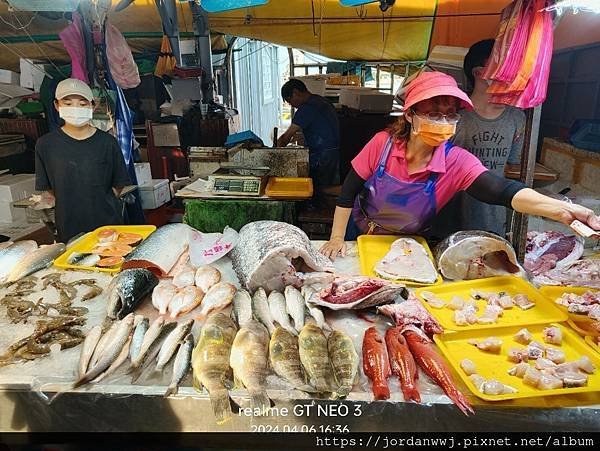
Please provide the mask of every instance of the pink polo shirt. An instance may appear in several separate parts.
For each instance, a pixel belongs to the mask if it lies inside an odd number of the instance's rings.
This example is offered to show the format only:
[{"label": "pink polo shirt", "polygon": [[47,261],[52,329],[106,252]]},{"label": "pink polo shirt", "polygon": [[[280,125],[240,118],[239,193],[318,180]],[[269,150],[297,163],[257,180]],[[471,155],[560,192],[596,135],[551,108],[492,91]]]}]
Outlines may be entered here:
[{"label": "pink polo shirt", "polygon": [[[487,170],[476,156],[462,148],[454,146],[446,157],[444,150],[444,143],[435,149],[432,157],[425,169],[409,174],[405,157],[406,141],[400,142],[394,141],[385,169],[388,174],[402,181],[409,182],[425,182],[433,171],[439,173],[435,191],[437,212],[457,193],[467,189],[477,177]],[[388,132],[382,131],[375,135],[352,161],[352,167],[361,178],[367,180],[376,172],[380,158],[389,137]]]}]

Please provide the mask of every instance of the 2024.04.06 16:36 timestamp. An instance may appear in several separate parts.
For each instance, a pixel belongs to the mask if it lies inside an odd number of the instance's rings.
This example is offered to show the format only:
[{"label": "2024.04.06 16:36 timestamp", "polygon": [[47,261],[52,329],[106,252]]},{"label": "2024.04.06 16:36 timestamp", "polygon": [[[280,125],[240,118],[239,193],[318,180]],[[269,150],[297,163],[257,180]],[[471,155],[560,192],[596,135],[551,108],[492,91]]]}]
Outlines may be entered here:
[{"label": "2024.04.06 16:36 timestamp", "polygon": [[349,425],[305,425],[270,425],[251,425],[251,432],[256,433],[320,433],[333,434],[350,433]]}]

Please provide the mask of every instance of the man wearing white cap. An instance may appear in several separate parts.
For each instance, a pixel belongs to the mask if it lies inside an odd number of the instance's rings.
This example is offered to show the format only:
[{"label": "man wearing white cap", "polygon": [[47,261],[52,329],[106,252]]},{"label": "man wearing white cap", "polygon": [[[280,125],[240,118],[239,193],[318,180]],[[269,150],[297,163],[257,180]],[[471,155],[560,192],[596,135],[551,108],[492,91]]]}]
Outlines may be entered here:
[{"label": "man wearing white cap", "polygon": [[80,233],[90,231],[101,226],[123,223],[121,204],[117,197],[123,187],[131,183],[120,148],[115,138],[109,134],[97,129],[90,124],[92,118],[94,98],[90,87],[80,80],[71,78],[62,81],[57,85],[55,105],[64,124],[61,128],[43,136],[36,142],[36,190],[48,192],[55,200],[55,210],[56,224],[60,241],[66,242]]}]

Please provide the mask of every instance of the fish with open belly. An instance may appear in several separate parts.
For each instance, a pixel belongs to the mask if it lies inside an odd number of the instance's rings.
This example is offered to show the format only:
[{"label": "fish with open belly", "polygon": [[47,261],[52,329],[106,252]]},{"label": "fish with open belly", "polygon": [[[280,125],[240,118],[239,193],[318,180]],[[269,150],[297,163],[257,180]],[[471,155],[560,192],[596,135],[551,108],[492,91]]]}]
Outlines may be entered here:
[{"label": "fish with open belly", "polygon": [[199,390],[204,386],[209,394],[214,415],[218,424],[222,424],[231,418],[231,408],[226,383],[232,380],[230,364],[230,357],[231,349],[237,330],[235,323],[229,317],[222,313],[216,313],[208,317],[202,328],[196,345],[192,354],[192,364],[194,380],[194,386]]},{"label": "fish with open belly", "polygon": [[146,296],[149,295],[159,282],[157,277],[149,270],[136,268],[132,269],[124,270],[116,276],[111,282],[108,288],[107,317],[121,319],[133,311]]},{"label": "fish with open belly", "polygon": [[266,391],[266,377],[268,373],[269,359],[269,334],[266,328],[260,323],[254,320],[249,322],[237,332],[232,345],[230,357],[230,365],[233,370],[234,378],[236,385],[245,387],[248,391],[251,401],[251,406],[254,412],[262,414],[268,411],[270,407],[270,400]]}]

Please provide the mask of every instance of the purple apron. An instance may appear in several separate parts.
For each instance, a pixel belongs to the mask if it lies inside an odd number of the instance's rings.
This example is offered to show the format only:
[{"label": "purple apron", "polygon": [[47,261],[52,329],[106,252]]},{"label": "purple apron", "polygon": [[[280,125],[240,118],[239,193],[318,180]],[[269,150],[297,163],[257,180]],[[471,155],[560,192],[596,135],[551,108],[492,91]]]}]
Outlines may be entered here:
[{"label": "purple apron", "polygon": [[[380,158],[377,171],[365,182],[364,188],[355,201],[352,217],[357,226],[363,233],[374,234],[381,234],[400,233],[409,234],[418,232],[424,229],[435,215],[436,211],[435,186],[439,174],[433,171],[426,182],[403,182],[384,171],[394,140],[390,137],[387,142]],[[444,152],[446,157],[453,145],[446,141]]]}]

